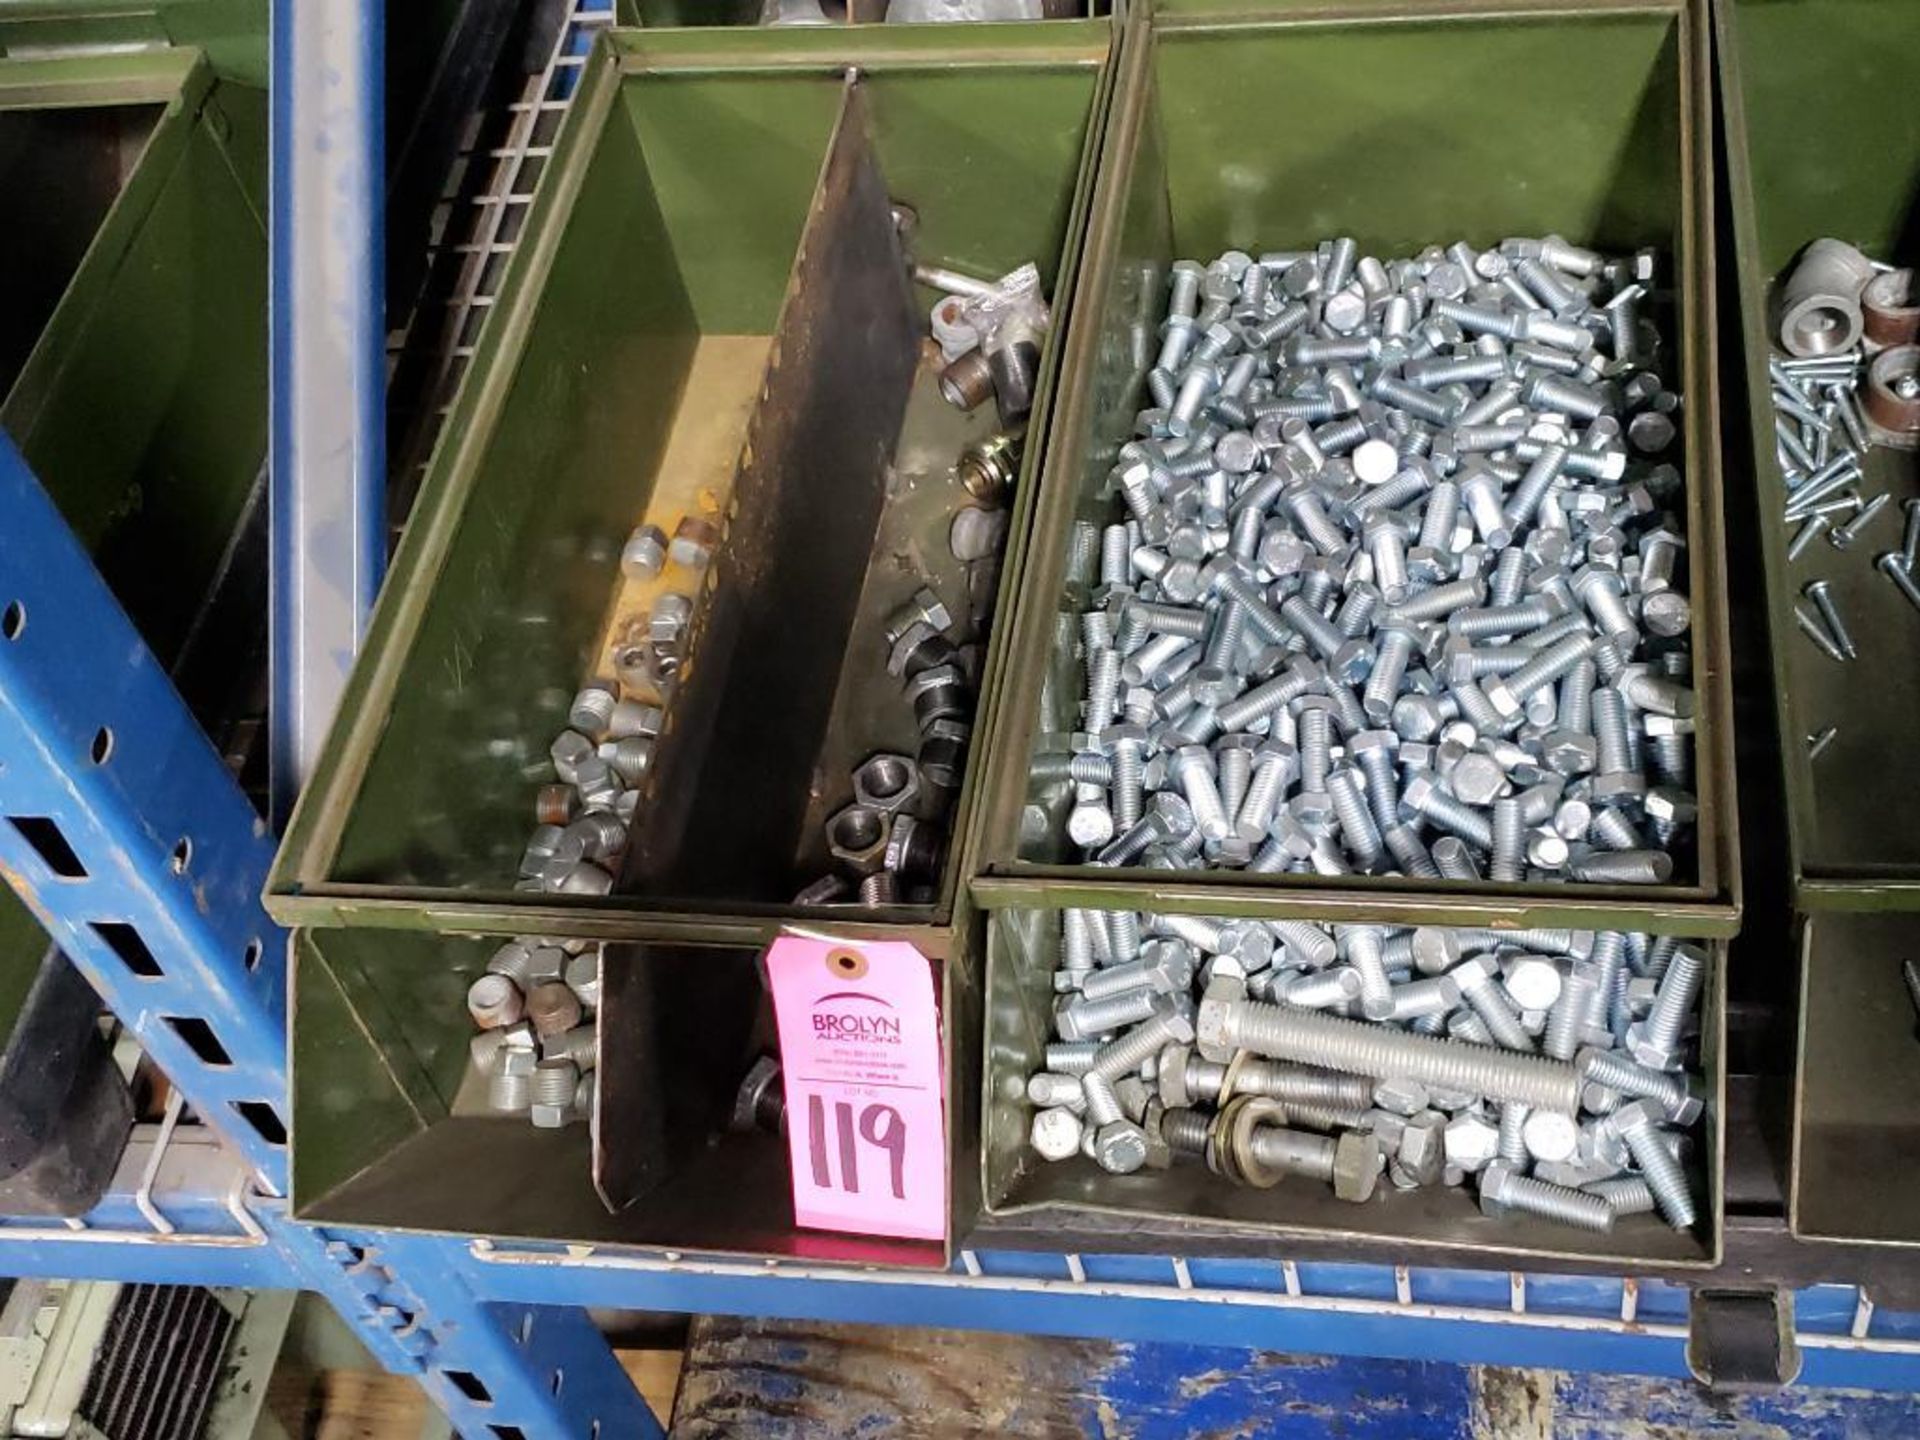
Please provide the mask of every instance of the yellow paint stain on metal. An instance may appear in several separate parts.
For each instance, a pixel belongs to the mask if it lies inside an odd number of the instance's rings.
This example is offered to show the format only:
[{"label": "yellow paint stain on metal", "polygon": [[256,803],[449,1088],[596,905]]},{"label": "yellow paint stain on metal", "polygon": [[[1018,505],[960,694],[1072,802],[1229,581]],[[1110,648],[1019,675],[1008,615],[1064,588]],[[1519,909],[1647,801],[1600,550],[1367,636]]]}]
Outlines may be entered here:
[{"label": "yellow paint stain on metal", "polygon": [[[634,517],[633,525],[654,524],[671,539],[681,519],[698,516],[720,525],[727,509],[772,343],[771,336],[703,334],[697,342],[675,419],[659,459],[645,513]],[[696,601],[704,584],[701,574],[669,561],[658,577],[637,581],[623,577],[612,598],[598,648],[596,676],[611,676],[615,671],[613,656],[635,621],[643,623],[660,596],[678,592]]]}]

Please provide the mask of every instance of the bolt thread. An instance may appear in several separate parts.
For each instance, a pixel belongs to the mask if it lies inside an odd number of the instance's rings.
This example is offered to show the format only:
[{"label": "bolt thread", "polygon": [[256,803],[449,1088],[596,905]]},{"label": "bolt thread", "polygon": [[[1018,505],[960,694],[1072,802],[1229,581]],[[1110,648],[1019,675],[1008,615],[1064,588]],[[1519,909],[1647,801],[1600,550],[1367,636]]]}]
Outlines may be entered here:
[{"label": "bolt thread", "polygon": [[1673,877],[1672,857],[1664,851],[1646,849],[1615,852],[1598,852],[1569,861],[1569,876],[1578,881],[1597,884],[1631,884],[1652,885],[1665,884]]},{"label": "bolt thread", "polygon": [[1069,908],[1063,911],[1061,962],[1063,968],[1073,971],[1091,970],[1094,963],[1089,918],[1085,910]]},{"label": "bolt thread", "polygon": [[1544,1052],[1555,1060],[1572,1061],[1579,1050],[1583,1030],[1594,1005],[1597,988],[1591,968],[1575,965],[1564,978],[1560,995],[1549,1011],[1543,1041]]},{"label": "bolt thread", "polygon": [[1646,1037],[1654,1047],[1670,1051],[1678,1046],[1686,1024],[1692,1014],[1704,981],[1704,954],[1689,945],[1676,950],[1659,985],[1652,1008],[1646,1020]]},{"label": "bolt thread", "polygon": [[1293,980],[1284,993],[1286,1003],[1303,1009],[1322,1010],[1342,1005],[1358,995],[1362,987],[1357,974],[1350,966],[1335,966],[1314,974],[1305,975]]},{"label": "bolt thread", "polygon": [[1615,1212],[1605,1199],[1583,1191],[1556,1185],[1529,1177],[1509,1174],[1501,1190],[1498,1202],[1510,1208],[1553,1220],[1574,1227],[1599,1233],[1611,1231]]},{"label": "bolt thread", "polygon": [[1516,798],[1500,798],[1493,804],[1491,832],[1492,843],[1489,864],[1489,877],[1496,882],[1519,882],[1524,876],[1525,850],[1525,824],[1521,802]]},{"label": "bolt thread", "polygon": [[1666,1147],[1657,1131],[1648,1125],[1625,1130],[1623,1137],[1652,1195],[1659,1213],[1676,1229],[1691,1229],[1696,1217],[1693,1196],[1682,1165]]},{"label": "bolt thread", "polygon": [[1498,1126],[1497,1155],[1515,1167],[1526,1167],[1530,1158],[1523,1132],[1526,1119],[1531,1112],[1527,1106],[1516,1102],[1508,1102],[1500,1107]]},{"label": "bolt thread", "polygon": [[1359,750],[1355,757],[1365,777],[1367,793],[1377,827],[1383,832],[1399,825],[1399,803],[1397,775],[1391,753],[1383,748]]},{"label": "bolt thread", "polygon": [[1137,990],[1152,990],[1155,967],[1147,960],[1134,960],[1094,970],[1086,975],[1080,988],[1081,997],[1089,1001],[1100,1001]]},{"label": "bolt thread", "polygon": [[1671,1113],[1686,1097],[1686,1077],[1644,1067],[1625,1056],[1609,1050],[1585,1049],[1578,1053],[1578,1072],[1584,1080],[1593,1081],[1626,1095],[1653,1100]]},{"label": "bolt thread", "polygon": [[1485,597],[1484,582],[1477,578],[1460,579],[1437,586],[1383,612],[1382,619],[1384,623],[1400,623],[1438,619],[1462,608],[1479,605]]},{"label": "bolt thread", "polygon": [[1193,1109],[1173,1108],[1165,1111],[1161,1117],[1161,1135],[1171,1150],[1181,1153],[1201,1155],[1206,1153],[1212,1125],[1211,1117]]},{"label": "bolt thread", "polygon": [[1247,611],[1243,605],[1230,597],[1219,609],[1212,629],[1207,638],[1201,662],[1204,666],[1231,669],[1247,625]]},{"label": "bolt thread", "polygon": [[1487,815],[1430,786],[1421,794],[1415,807],[1423,817],[1485,850],[1491,850],[1493,843],[1492,827]]},{"label": "bolt thread", "polygon": [[1489,584],[1488,601],[1491,608],[1498,610],[1515,605],[1520,600],[1529,566],[1529,558],[1523,548],[1515,546],[1501,552],[1496,561],[1493,576]]},{"label": "bolt thread", "polygon": [[549,1106],[571,1107],[579,1076],[578,1069],[570,1059],[554,1058],[540,1061],[535,1068],[531,1083],[531,1103]]},{"label": "bolt thread", "polygon": [[1444,553],[1450,546],[1452,534],[1457,524],[1460,498],[1458,485],[1450,479],[1442,479],[1435,482],[1430,491],[1416,543],[1418,547]]},{"label": "bolt thread", "polygon": [[1619,810],[1603,809],[1593,815],[1589,829],[1589,839],[1600,848],[1611,851],[1627,851],[1644,848],[1645,841],[1624,814]]},{"label": "bolt thread", "polygon": [[1083,1104],[1082,1086],[1078,1077],[1053,1073],[1041,1072],[1030,1076],[1027,1085],[1027,1097],[1030,1103],[1040,1107],[1073,1106]]},{"label": "bolt thread", "polygon": [[1122,962],[1132,962],[1141,955],[1141,930],[1139,912],[1131,910],[1114,910],[1105,912],[1105,921],[1112,958]]},{"label": "bolt thread", "polygon": [[1088,1041],[1078,1042],[1055,1041],[1047,1044],[1044,1049],[1044,1060],[1047,1071],[1070,1075],[1080,1075],[1088,1069],[1099,1047],[1097,1043]]},{"label": "bolt thread", "polygon": [[1088,664],[1088,689],[1086,707],[1086,728],[1096,734],[1110,725],[1113,720],[1121,674],[1121,658],[1116,651],[1110,649],[1093,652]]},{"label": "bolt thread", "polygon": [[1476,881],[1482,878],[1467,844],[1457,837],[1447,836],[1435,841],[1431,854],[1442,878],[1465,881]]},{"label": "bolt thread", "polygon": [[1562,679],[1556,717],[1559,728],[1577,732],[1590,732],[1592,725],[1592,703],[1597,673],[1595,665],[1588,659],[1574,666]]},{"label": "bolt thread", "polygon": [[1508,676],[1504,683],[1514,698],[1522,703],[1538,689],[1561,678],[1592,653],[1594,646],[1593,637],[1585,635],[1574,635],[1563,638],[1540,652],[1533,659]]},{"label": "bolt thread", "polygon": [[1356,586],[1348,592],[1332,622],[1342,635],[1348,638],[1358,638],[1366,634],[1372,625],[1374,614],[1382,597],[1377,589]]},{"label": "bolt thread", "polygon": [[[1537,629],[1555,618],[1551,608],[1543,601],[1529,601],[1522,603],[1494,603],[1483,609],[1457,612],[1448,619],[1449,633],[1470,639],[1520,634]],[[1510,547],[1502,555],[1520,554],[1524,557],[1524,552]],[[1490,601],[1496,598],[1490,593]]]},{"label": "bolt thread", "polygon": [[1363,691],[1363,708],[1368,719],[1382,723],[1389,718],[1402,686],[1406,669],[1415,646],[1415,638],[1411,631],[1394,629],[1385,632],[1380,639],[1374,664]]},{"label": "bolt thread", "polygon": [[1320,793],[1325,791],[1330,762],[1331,736],[1331,719],[1328,711],[1320,706],[1303,710],[1297,718],[1297,735],[1300,766],[1300,786],[1303,792]]},{"label": "bolt thread", "polygon": [[1617,689],[1606,687],[1595,691],[1592,698],[1592,716],[1597,747],[1599,773],[1612,774],[1629,771],[1631,764],[1631,755],[1628,748],[1625,698]]},{"label": "bolt thread", "polygon": [[1102,1047],[1087,1073],[1112,1081],[1134,1071],[1178,1038],[1177,1032],[1185,1028],[1185,1022],[1178,1020],[1171,1007],[1160,1011],[1121,1037]]},{"label": "bolt thread", "polygon": [[1082,1096],[1085,1103],[1087,1117],[1095,1126],[1103,1126],[1124,1119],[1124,1111],[1116,1095],[1112,1079],[1090,1069],[1080,1076]]},{"label": "bolt thread", "polygon": [[1289,1060],[1377,1078],[1402,1077],[1444,1089],[1502,1100],[1520,1100],[1534,1107],[1572,1114],[1578,1106],[1579,1076],[1571,1065],[1534,1056],[1506,1052],[1393,1030],[1363,1022],[1275,1006],[1248,1003],[1222,1006],[1221,1023],[1224,1042],[1271,1058]]},{"label": "bolt thread", "polygon": [[1291,495],[1285,503],[1302,532],[1313,546],[1323,554],[1337,555],[1346,549],[1345,537],[1341,528],[1331,519],[1313,496],[1304,492]]},{"label": "bolt thread", "polygon": [[1238,1085],[1240,1091],[1277,1099],[1291,1107],[1324,1107],[1332,1109],[1364,1109],[1371,1105],[1373,1085],[1369,1078],[1304,1067],[1288,1066],[1268,1061],[1250,1061],[1243,1066]]},{"label": "bolt thread", "polygon": [[1473,988],[1463,990],[1463,996],[1474,1015],[1478,1017],[1494,1042],[1504,1049],[1519,1052],[1531,1052],[1534,1047],[1522,1024],[1517,1010],[1503,989],[1490,977]]},{"label": "bolt thread", "polygon": [[1371,1103],[1356,1105],[1323,1104],[1314,1102],[1283,1102],[1289,1125],[1329,1134],[1344,1130],[1359,1128]]},{"label": "bolt thread", "polygon": [[1253,768],[1253,751],[1243,745],[1226,745],[1217,750],[1218,786],[1224,811],[1230,819],[1237,818],[1250,786]]},{"label": "bolt thread", "polygon": [[1327,788],[1340,829],[1344,847],[1348,854],[1363,865],[1370,866],[1380,858],[1382,842],[1360,782],[1353,771],[1341,770],[1328,775]]},{"label": "bolt thread", "polygon": [[1382,952],[1382,934],[1373,927],[1353,927],[1347,931],[1347,961],[1360,977],[1360,997],[1364,1012],[1371,1018],[1384,1018],[1393,1008],[1393,995]]},{"label": "bolt thread", "polygon": [[1235,818],[1235,829],[1240,838],[1255,844],[1265,836],[1276,809],[1279,796],[1287,781],[1287,761],[1283,755],[1269,755],[1262,758],[1255,769]]},{"label": "bolt thread", "polygon": [[1337,957],[1337,946],[1331,935],[1321,928],[1309,922],[1294,920],[1276,920],[1268,922],[1269,927],[1277,938],[1285,945],[1296,963],[1307,968],[1323,968]]},{"label": "bolt thread", "polygon": [[1432,879],[1442,878],[1442,873],[1433,855],[1409,826],[1398,824],[1385,828],[1382,836],[1384,843],[1402,872],[1408,877]]},{"label": "bolt thread", "polygon": [[1146,1019],[1156,1010],[1159,998],[1147,989],[1129,991],[1099,1000],[1082,1000],[1071,1003],[1061,1012],[1062,1025],[1075,1033],[1069,1036],[1063,1032],[1063,1038],[1075,1039],[1109,1033]]},{"label": "bolt thread", "polygon": [[498,1113],[523,1113],[529,1109],[532,1101],[532,1077],[525,1074],[511,1073],[497,1068],[488,1078],[487,1101],[489,1109]]},{"label": "bolt thread", "polygon": [[1693,781],[1693,749],[1687,738],[1680,735],[1662,735],[1648,737],[1656,771],[1663,783],[1685,789],[1690,789]]},{"label": "bolt thread", "polygon": [[1657,1207],[1653,1192],[1644,1178],[1639,1176],[1619,1176],[1591,1183],[1582,1187],[1587,1193],[1595,1195],[1606,1201],[1616,1217],[1650,1213]]},{"label": "bolt thread", "polygon": [[1203,753],[1180,759],[1177,765],[1180,786],[1200,834],[1206,839],[1215,840],[1227,838],[1231,831],[1219,790]]},{"label": "bolt thread", "polygon": [[1209,618],[1208,613],[1201,609],[1137,601],[1128,604],[1125,612],[1127,619],[1138,618],[1152,634],[1177,636],[1190,640],[1200,640],[1206,635]]}]

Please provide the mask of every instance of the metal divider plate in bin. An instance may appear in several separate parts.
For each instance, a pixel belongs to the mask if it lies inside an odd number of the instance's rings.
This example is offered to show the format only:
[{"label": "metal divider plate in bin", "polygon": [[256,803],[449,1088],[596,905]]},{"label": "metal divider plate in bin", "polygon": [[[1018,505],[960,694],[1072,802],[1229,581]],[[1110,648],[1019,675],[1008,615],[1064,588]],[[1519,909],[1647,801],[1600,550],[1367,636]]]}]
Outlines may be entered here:
[{"label": "metal divider plate in bin", "polygon": [[[1920,5],[1843,0],[1817,7],[1724,0],[1715,6],[1740,315],[1727,340],[1743,363],[1745,415],[1734,415],[1730,473],[1752,478],[1735,491],[1734,503],[1753,509],[1761,541],[1785,794],[1787,861],[1799,906],[1809,910],[1920,909],[1920,770],[1911,753],[1912,716],[1920,709],[1920,615],[1874,565],[1876,555],[1899,547],[1902,503],[1920,495],[1920,456],[1880,445],[1869,450],[1861,494],[1889,492],[1896,502],[1858,545],[1843,551],[1818,543],[1797,563],[1785,554],[1793,532],[1780,521],[1786,495],[1778,464],[1768,367],[1777,339],[1776,285],[1806,244],[1829,235],[1859,246],[1873,259],[1907,267],[1920,261],[1914,190],[1920,182],[1920,115],[1887,99],[1907,92],[1920,43]],[[1804,583],[1824,577],[1862,652],[1858,663],[1834,665],[1796,631],[1791,614]],[[1838,732],[1817,760],[1809,756],[1809,737],[1831,725]],[[1808,103],[1819,105],[1821,124],[1806,124]]]},{"label": "metal divider plate in bin", "polygon": [[[739,1084],[756,1056],[775,1048],[775,1032],[759,947],[667,942],[606,945],[598,1017],[597,1122],[544,1130],[487,1108],[485,1079],[470,1062],[465,991],[508,935],[445,935],[348,927],[299,932],[294,946],[292,1052],[294,1214],[311,1223],[450,1232],[579,1245],[634,1246],[796,1260],[940,1267],[951,1258],[949,1245],[800,1230],[793,1223],[786,1138],[775,1131],[728,1129]],[[945,951],[940,936],[916,937],[937,968],[949,1101],[949,1172],[956,1226],[964,1229],[976,1212],[977,1051],[949,1037],[980,1035],[977,942],[959,932],[965,950]]]},{"label": "metal divider plate in bin", "polygon": [[[920,403],[933,371],[920,362],[877,546],[857,507],[820,492],[809,507],[782,506],[766,555],[809,544],[867,584],[851,631],[840,606],[748,618],[752,635],[779,634],[791,653],[758,692],[807,684],[832,696],[835,718],[816,754],[782,742],[727,762],[718,738],[749,718],[797,737],[813,731],[813,694],[747,693],[745,658],[694,655],[680,700],[716,707],[712,760],[677,772],[666,745],[652,785],[675,794],[666,831],[687,837],[684,862],[643,832],[635,868],[650,888],[596,899],[513,891],[547,743],[566,725],[566,700],[594,674],[621,544],[651,492],[674,477],[647,474],[702,415],[700,360],[736,336],[770,337],[850,66],[859,70],[879,166],[897,200],[916,210],[915,251],[986,275],[1034,260],[1055,303],[1031,433],[1039,437],[1067,312],[1090,160],[1103,112],[1110,27],[1103,22],[765,32],[735,30],[615,33],[592,56],[374,619],[367,651],[269,882],[269,905],[283,921],[733,941],[770,937],[783,923],[945,925],[957,911],[978,766],[971,767],[954,812],[953,841],[933,902],[874,913],[793,906],[792,895],[821,872],[820,809],[872,745],[841,717],[885,704],[912,718],[886,668],[879,621],[915,587],[886,538],[899,491],[945,486],[964,504],[946,466],[987,418]],[[1010,611],[1039,458],[1037,442],[1025,457],[998,595]],[[706,585],[757,565],[755,531],[776,517],[734,513]],[[810,802],[761,804],[746,822],[772,831],[745,847],[720,843],[757,795],[775,790]],[[733,486],[747,425],[707,439]],[[977,722],[991,713],[1004,646],[986,646]],[[782,487],[855,485],[844,466],[829,476],[784,478]],[[754,603],[773,605],[778,587],[760,584]],[[938,434],[909,439],[931,412]],[[885,577],[906,588],[880,604]],[[771,383],[755,358],[751,384]]]},{"label": "metal divider plate in bin", "polygon": [[[1724,937],[1738,928],[1739,892],[1714,362],[1713,162],[1706,8],[1689,0],[1626,12],[1566,3],[1515,10],[1374,6],[1336,14],[1198,1],[1132,16],[1089,225],[1088,247],[1009,663],[1012,677],[992,731],[975,896],[988,906],[1088,903],[1118,887],[1146,908],[1413,924],[1582,925]],[[1060,797],[1031,788],[1030,759],[1076,732],[1086,679],[1073,642],[1086,591],[1068,575],[1069,538],[1077,521],[1109,522],[1119,510],[1106,485],[1116,448],[1131,432],[1170,262],[1236,247],[1254,252],[1346,234],[1390,254],[1427,241],[1560,233],[1613,252],[1651,245],[1671,262],[1678,319],[1694,646],[1700,827],[1694,871],[1665,886],[1457,883],[1094,867],[1069,862]],[[1248,123],[1242,97],[1253,90],[1282,97],[1279,124]],[[1501,74],[1500,85],[1461,86],[1467,72]]]}]

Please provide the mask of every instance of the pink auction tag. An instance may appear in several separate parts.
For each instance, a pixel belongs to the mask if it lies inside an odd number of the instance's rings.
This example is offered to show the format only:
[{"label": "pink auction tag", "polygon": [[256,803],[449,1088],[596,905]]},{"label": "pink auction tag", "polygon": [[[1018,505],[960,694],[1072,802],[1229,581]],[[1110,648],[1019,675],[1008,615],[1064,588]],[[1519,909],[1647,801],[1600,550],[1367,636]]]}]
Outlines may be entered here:
[{"label": "pink auction tag", "polygon": [[946,1159],[942,1061],[932,966],[914,946],[898,942],[847,942],[791,933],[778,939],[765,955],[779,1029],[796,1219],[801,1226],[883,1236],[943,1240],[946,1232]]}]

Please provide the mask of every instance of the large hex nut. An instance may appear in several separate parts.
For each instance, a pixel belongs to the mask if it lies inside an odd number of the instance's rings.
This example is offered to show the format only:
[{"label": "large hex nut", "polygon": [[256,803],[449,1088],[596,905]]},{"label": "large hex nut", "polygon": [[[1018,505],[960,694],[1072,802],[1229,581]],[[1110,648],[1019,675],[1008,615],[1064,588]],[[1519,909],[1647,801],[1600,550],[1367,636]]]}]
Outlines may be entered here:
[{"label": "large hex nut", "polygon": [[922,788],[920,771],[916,761],[909,756],[891,753],[879,753],[870,757],[855,770],[852,778],[856,803],[887,814],[913,810]]},{"label": "large hex nut", "polygon": [[888,839],[887,815],[871,806],[855,803],[835,813],[828,821],[826,829],[829,851],[835,861],[851,873],[863,876],[873,874],[882,868]]}]

